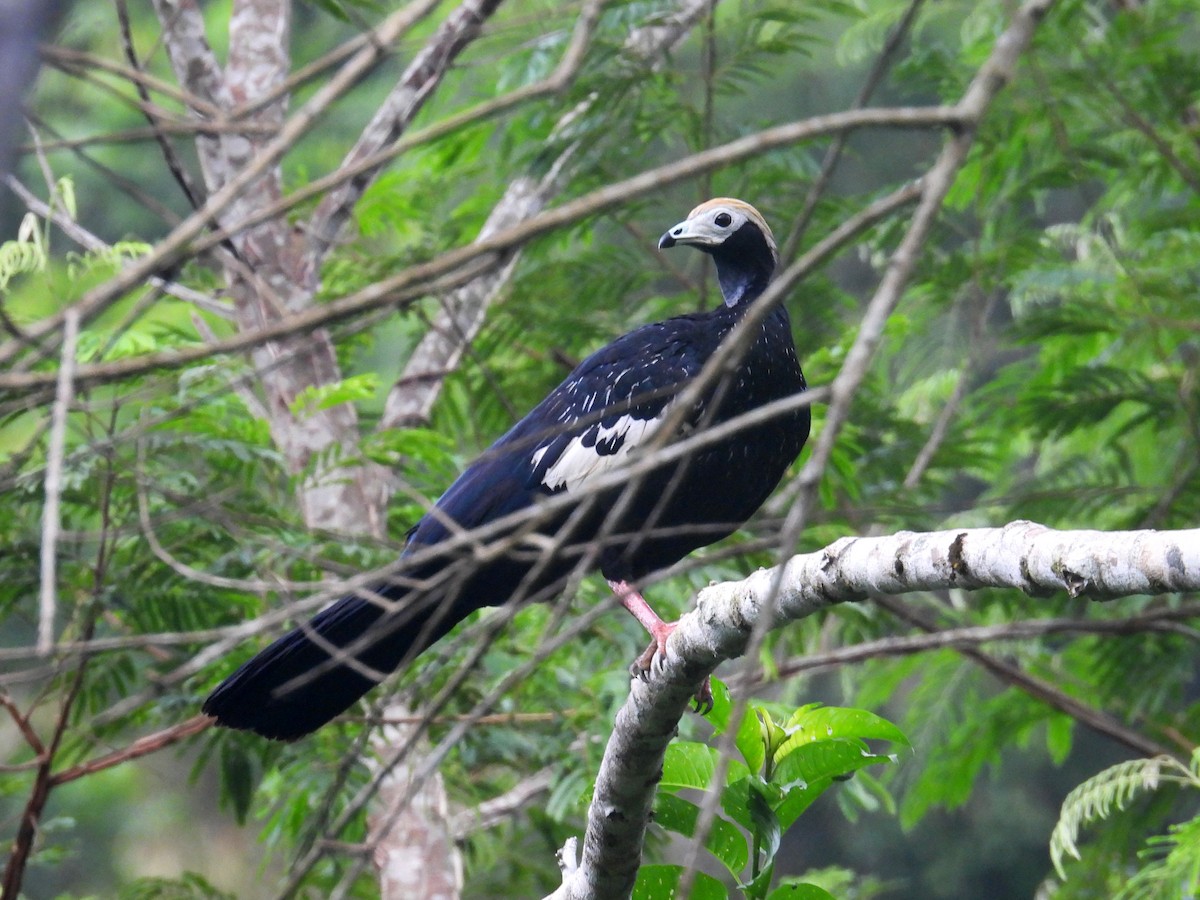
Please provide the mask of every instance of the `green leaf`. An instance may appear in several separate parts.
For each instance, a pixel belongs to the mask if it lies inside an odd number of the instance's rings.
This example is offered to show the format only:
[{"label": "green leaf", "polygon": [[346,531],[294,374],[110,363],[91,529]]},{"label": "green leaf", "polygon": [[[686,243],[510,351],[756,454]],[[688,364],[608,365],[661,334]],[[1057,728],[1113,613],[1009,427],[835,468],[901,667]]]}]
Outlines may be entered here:
[{"label": "green leaf", "polygon": [[785,756],[797,747],[816,741],[846,738],[887,740],[905,747],[911,746],[905,734],[894,724],[866,710],[850,708],[815,706],[806,706],[797,710],[787,723],[788,739],[777,750],[777,757]]},{"label": "green leaf", "polygon": [[[639,869],[634,889],[631,896],[632,900],[671,900],[676,897],[676,892],[683,870],[681,866],[655,864],[643,866]],[[695,900],[728,900],[728,891],[718,880],[702,872],[694,872],[691,892],[689,896]]]},{"label": "green leaf", "polygon": [[[734,825],[718,815],[714,820],[705,842],[705,848],[735,876],[739,876],[748,863],[749,855],[746,839]],[[691,837],[694,833],[700,810],[694,803],[671,794],[659,794],[655,803],[654,821],[659,825],[686,837]]]},{"label": "green leaf", "polygon": [[800,883],[784,884],[777,887],[767,895],[767,900],[836,900],[832,894],[820,887],[812,884]]},{"label": "green leaf", "polygon": [[775,810],[784,829],[791,825],[806,808],[838,778],[870,765],[892,762],[891,756],[872,754],[865,745],[855,739],[840,739],[807,744],[794,749],[778,764],[775,775],[775,783],[782,792],[782,798]]},{"label": "green leaf", "polygon": [[379,387],[379,376],[372,372],[349,377],[335,383],[307,387],[299,392],[290,406],[293,415],[302,419],[312,415],[316,412],[344,403],[366,400],[374,397]]},{"label": "green leaf", "polygon": [[[659,789],[673,791],[683,788],[710,789],[720,758],[718,750],[702,743],[676,740],[669,744],[664,757],[662,778]],[[748,774],[745,766],[735,760],[730,760],[725,775],[726,784],[743,777]]]}]

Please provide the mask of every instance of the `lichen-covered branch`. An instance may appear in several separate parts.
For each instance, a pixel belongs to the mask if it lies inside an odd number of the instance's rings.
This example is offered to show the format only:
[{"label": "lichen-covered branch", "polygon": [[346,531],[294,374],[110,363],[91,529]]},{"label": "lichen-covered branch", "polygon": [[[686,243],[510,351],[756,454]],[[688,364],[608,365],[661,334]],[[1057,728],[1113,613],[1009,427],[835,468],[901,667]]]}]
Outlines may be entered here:
[{"label": "lichen-covered branch", "polygon": [[777,628],[840,603],[869,600],[876,596],[945,589],[1013,588],[1035,597],[1053,597],[1058,594],[1102,600],[1128,596],[1200,590],[1200,529],[1160,532],[1058,531],[1024,520],[1000,528],[969,529],[865,538],[845,538],[818,552],[794,557],[780,569],[762,570],[741,581],[715,585],[700,592],[694,611],[684,617],[668,642],[663,672],[647,682],[633,681],[629,698],[619,712],[597,779],[580,864],[552,896],[561,899],[627,897],[635,879],[663,755],[698,683],[721,662],[741,655],[757,622],[766,615]]}]

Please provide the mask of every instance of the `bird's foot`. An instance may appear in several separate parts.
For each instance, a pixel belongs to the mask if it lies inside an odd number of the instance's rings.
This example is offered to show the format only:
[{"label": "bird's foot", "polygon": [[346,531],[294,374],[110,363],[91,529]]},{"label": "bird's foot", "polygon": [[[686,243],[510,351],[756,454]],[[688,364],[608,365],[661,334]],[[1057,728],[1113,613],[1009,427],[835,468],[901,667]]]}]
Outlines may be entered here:
[{"label": "bird's foot", "polygon": [[[660,673],[666,661],[666,640],[677,626],[676,622],[664,623],[651,631],[653,639],[645,651],[634,660],[630,667],[631,675],[644,681],[649,679],[651,672]],[[695,713],[706,715],[713,709],[714,700],[709,677],[707,675],[693,697]]]},{"label": "bird's foot", "polygon": [[[660,673],[666,660],[666,647],[667,639],[677,626],[678,622],[665,622],[656,614],[636,588],[624,581],[609,580],[609,585],[620,601],[648,631],[652,638],[650,645],[630,666],[631,675],[644,681],[648,679],[652,671]],[[713,709],[713,697],[708,676],[694,696],[697,712],[705,714]]]},{"label": "bird's foot", "polygon": [[653,670],[655,674],[661,672],[666,660],[666,644],[669,636],[677,626],[676,622],[660,622],[653,626],[648,628],[651,634],[652,640],[644,652],[635,659],[630,668],[631,675],[646,681]]}]

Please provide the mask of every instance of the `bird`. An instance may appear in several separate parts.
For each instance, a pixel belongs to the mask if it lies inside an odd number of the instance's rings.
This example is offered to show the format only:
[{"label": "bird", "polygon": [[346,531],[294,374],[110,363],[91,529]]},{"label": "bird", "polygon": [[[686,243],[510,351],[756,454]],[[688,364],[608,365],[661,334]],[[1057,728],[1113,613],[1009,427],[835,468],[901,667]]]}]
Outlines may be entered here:
[{"label": "bird", "polygon": [[[702,203],[660,237],[659,250],[688,245],[712,257],[723,301],[714,308],[640,326],[591,354],[459,476],[409,532],[396,574],[341,598],[252,657],[209,694],[201,709],[219,725],[286,742],[306,736],[348,709],[382,679],[423,652],[469,614],[482,607],[553,599],[580,570],[599,571],[619,600],[649,632],[652,641],[633,667],[641,675],[665,657],[667,639],[677,623],[663,621],[644,598],[639,583],[695,551],[735,532],[759,509],[800,453],[812,427],[808,405],[796,404],[626,479],[614,473],[652,455],[669,437],[676,441],[807,390],[786,308],[779,302],[754,326],[731,371],[688,394],[688,387],[768,286],[780,260],[775,241],[764,217],[746,201],[720,197]],[[491,526],[495,533],[473,544],[462,535]]]}]

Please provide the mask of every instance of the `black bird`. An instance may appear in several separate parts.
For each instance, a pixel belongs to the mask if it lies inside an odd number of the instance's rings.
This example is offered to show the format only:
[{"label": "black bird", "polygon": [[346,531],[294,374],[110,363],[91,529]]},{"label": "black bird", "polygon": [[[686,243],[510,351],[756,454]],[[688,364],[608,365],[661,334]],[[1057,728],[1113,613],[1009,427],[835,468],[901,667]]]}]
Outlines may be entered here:
[{"label": "black bird", "polygon": [[[553,597],[580,566],[600,573],[654,640],[636,665],[647,670],[675,625],[659,619],[637,590],[638,582],[695,550],[731,534],[761,506],[801,450],[811,428],[808,408],[799,408],[745,428],[617,486],[594,490],[595,479],[623,464],[670,420],[679,438],[805,390],[786,310],[778,304],[758,327],[734,368],[680,415],[675,402],[769,283],[779,258],[769,227],[755,208],[739,200],[720,198],[703,203],[661,237],[659,248],[691,244],[714,258],[724,302],[716,309],[637,328],[587,358],[538,405],[465,471],[410,532],[404,556],[418,558],[396,577],[338,601],[249,660],[210,695],[202,708],[222,726],[250,730],[268,738],[290,740],[309,734],[349,707],[388,673],[426,649],[471,612],[485,606]],[[504,552],[473,553],[471,548],[438,554],[453,536],[493,523],[562,493],[579,500],[503,531],[512,539]]]}]

